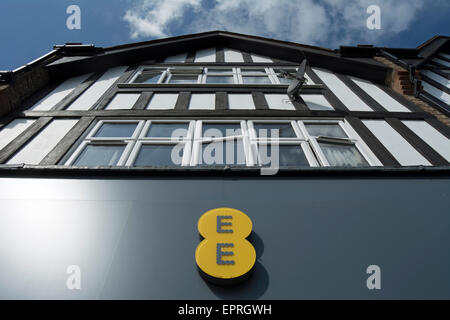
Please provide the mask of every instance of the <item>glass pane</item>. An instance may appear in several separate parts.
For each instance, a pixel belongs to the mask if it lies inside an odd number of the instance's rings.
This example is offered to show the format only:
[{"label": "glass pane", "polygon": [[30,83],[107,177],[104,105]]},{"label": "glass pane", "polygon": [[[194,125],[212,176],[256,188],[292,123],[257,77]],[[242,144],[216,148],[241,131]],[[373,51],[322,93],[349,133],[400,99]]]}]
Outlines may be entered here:
[{"label": "glass pane", "polygon": [[277,75],[278,74],[282,73],[282,70],[286,71],[291,74],[295,74],[297,71],[296,69],[288,68],[281,68],[279,69],[274,69],[274,71]]},{"label": "glass pane", "polygon": [[358,150],[355,145],[340,144],[324,143],[319,143],[319,144],[324,154],[331,166],[355,167],[356,166],[368,166],[368,163]]},{"label": "glass pane", "polygon": [[200,165],[206,166],[211,165],[213,166],[218,165],[245,165],[245,155],[243,147],[243,144],[241,140],[233,140],[229,141],[224,141],[209,143],[202,143],[202,151]]},{"label": "glass pane", "polygon": [[239,123],[203,123],[202,126],[202,136],[205,137],[222,137],[240,135],[242,134],[241,127]]},{"label": "glass pane", "polygon": [[233,84],[234,82],[234,80],[232,76],[207,76],[206,83],[225,84]]},{"label": "glass pane", "polygon": [[315,136],[324,136],[340,138],[347,138],[347,136],[341,127],[337,124],[311,124],[305,123],[305,127],[306,127],[310,135]]},{"label": "glass pane", "polygon": [[188,128],[189,124],[187,123],[154,123],[152,122],[150,126],[148,133],[147,131],[146,137],[172,137],[173,133],[175,136],[173,137],[183,137],[187,136]]},{"label": "glass pane", "polygon": [[278,130],[278,137],[283,138],[293,138],[297,137],[290,123],[254,123],[254,127],[256,131],[257,136],[260,138],[269,138],[274,137],[276,136],[272,135],[272,130]]},{"label": "glass pane", "polygon": [[152,84],[157,83],[162,73],[161,71],[156,71],[152,72],[146,71],[137,76],[135,80],[132,82],[137,83],[150,83],[148,84],[154,83]]},{"label": "glass pane", "polygon": [[241,72],[243,75],[248,74],[257,74],[266,75],[266,71],[263,69],[241,69]]},{"label": "glass pane", "polygon": [[177,75],[172,75],[172,76],[170,79],[169,83],[197,83],[198,77],[198,76]]},{"label": "glass pane", "polygon": [[208,73],[231,73],[232,71],[232,69],[216,69],[208,68]]},{"label": "glass pane", "polygon": [[290,84],[291,82],[291,80],[289,79],[287,79],[282,76],[278,76],[278,77],[280,84]]},{"label": "glass pane", "polygon": [[174,166],[181,165],[182,156],[183,156],[184,145],[177,144],[169,145],[151,145],[143,144],[141,148],[134,163],[134,166]]},{"label": "glass pane", "polygon": [[261,165],[266,166],[277,167],[300,166],[302,167],[310,165],[300,145],[264,145],[260,144],[258,148],[261,164]]},{"label": "glass pane", "polygon": [[243,76],[243,83],[246,84],[271,84],[271,83],[270,79],[266,76],[256,77],[258,76]]},{"label": "glass pane", "polygon": [[73,165],[80,166],[113,166],[117,164],[125,148],[125,145],[87,145],[75,161]]},{"label": "glass pane", "polygon": [[94,136],[97,137],[131,137],[136,129],[137,123],[104,123],[96,133]]}]

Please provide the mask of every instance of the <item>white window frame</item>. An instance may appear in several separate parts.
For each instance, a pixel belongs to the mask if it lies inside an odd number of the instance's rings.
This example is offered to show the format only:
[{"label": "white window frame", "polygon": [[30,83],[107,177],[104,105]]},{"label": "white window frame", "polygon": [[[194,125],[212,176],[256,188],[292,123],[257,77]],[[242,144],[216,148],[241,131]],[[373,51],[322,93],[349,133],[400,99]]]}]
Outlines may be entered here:
[{"label": "white window frame", "polygon": [[[318,167],[319,165],[316,159],[312,150],[307,141],[296,120],[249,120],[248,123],[249,128],[251,145],[251,149],[255,158],[257,158],[257,163],[262,166],[262,163],[259,151],[259,145],[297,145],[301,147],[304,154],[311,167]],[[255,123],[265,123],[269,124],[286,123],[290,123],[297,137],[285,138],[287,137],[272,138],[264,137],[262,138],[257,136],[257,133],[255,127]]]},{"label": "white window frame", "polygon": [[[127,159],[135,143],[138,136],[144,125],[145,120],[99,120],[84,139],[75,151],[67,160],[64,165],[73,165],[76,160],[88,145],[124,145],[126,146],[116,166],[124,166]],[[137,125],[131,137],[94,137],[103,124],[110,124],[108,123],[121,124],[132,123],[136,123]]]},{"label": "white window frame", "polygon": [[[202,150],[202,143],[220,142],[234,140],[238,139],[242,139],[242,143],[245,156],[245,166],[255,166],[255,161],[254,156],[251,149],[251,146],[248,135],[247,121],[245,120],[196,120],[193,149],[190,165],[195,166],[200,165],[199,161]],[[203,123],[215,123],[219,124],[226,123],[231,123],[240,124],[241,128],[241,134],[227,137],[209,138],[210,137],[204,138],[202,135],[202,129]],[[222,165],[228,165],[227,163]]]},{"label": "white window frame", "polygon": [[332,144],[333,143],[339,144],[340,140],[344,144],[350,144],[354,145],[371,167],[372,166],[382,166],[382,164],[376,156],[359,136],[356,132],[347,121],[343,120],[336,119],[324,120],[325,119],[318,120],[309,120],[297,120],[300,129],[314,151],[321,165],[327,167],[331,166],[321,148],[319,144],[320,140],[318,137],[310,135],[307,130],[305,124],[311,123],[312,124],[337,124],[341,128],[348,138],[331,138],[330,141],[333,140]]},{"label": "white window frame", "polygon": [[[259,85],[281,85],[286,86],[287,84],[280,83],[279,79],[274,69],[293,69],[298,70],[298,68],[287,66],[251,66],[251,65],[243,67],[221,66],[207,66],[209,67],[198,65],[200,66],[182,66],[164,67],[142,66],[137,69],[135,73],[128,82],[134,84],[138,85],[141,83],[134,83],[135,79],[145,70],[149,70],[153,69],[158,71],[162,71],[160,78],[156,84],[170,84],[171,77],[176,73],[172,73],[171,70],[183,70],[184,72],[179,74],[192,75],[198,75],[197,84],[217,85],[215,84],[206,82],[208,76],[233,76],[233,84],[238,84],[251,86],[256,84],[247,83],[245,84],[243,80],[243,76],[267,77],[269,79],[270,83]],[[252,69],[259,70],[264,69],[266,73],[265,75],[259,73],[251,74],[243,74],[241,69]],[[209,69],[227,69],[232,71],[225,73],[209,73]],[[189,69],[196,70],[196,72],[191,74],[187,72]],[[197,73],[199,69],[203,69],[201,73]],[[223,83],[219,85],[227,85]]]},{"label": "white window frame", "polygon": [[[332,143],[350,143],[355,146],[370,166],[383,166],[380,161],[345,119],[297,119],[293,120],[277,119],[260,119],[238,120],[204,119],[200,120],[192,119],[166,119],[130,120],[100,120],[89,130],[87,134],[63,164],[67,166],[73,165],[75,161],[88,145],[122,145],[126,146],[116,166],[133,166],[142,146],[148,144],[173,144],[184,143],[184,148],[181,166],[198,166],[203,143],[218,142],[230,140],[241,139],[245,157],[245,167],[258,166],[262,164],[259,152],[259,146],[272,144],[285,145],[297,145],[301,147],[308,162],[311,167],[325,166],[331,167],[319,145],[318,137],[310,135],[304,125],[309,123],[320,124],[337,124],[349,138],[332,138]],[[170,137],[145,137],[152,123],[188,123],[188,131],[185,137],[174,139]],[[297,137],[283,137],[276,138],[268,137],[258,137],[255,127],[255,123],[265,123],[269,124],[282,123],[290,123]],[[202,128],[204,123],[212,124],[231,123],[240,124],[241,134],[228,137],[211,138],[202,136]],[[108,123],[137,123],[136,129],[131,137],[94,137],[102,125]]]},{"label": "white window frame", "polygon": [[[142,145],[169,145],[176,145],[179,143],[183,143],[184,145],[182,161],[181,166],[188,166],[191,155],[192,145],[192,141],[194,130],[195,120],[172,120],[168,119],[166,120],[147,120],[145,124],[131,153],[127,160],[125,165],[130,167],[134,166],[134,164],[141,149]],[[170,124],[177,123],[184,123],[188,124],[188,131],[186,137],[182,138],[160,137],[145,137],[152,123],[166,123]]]}]

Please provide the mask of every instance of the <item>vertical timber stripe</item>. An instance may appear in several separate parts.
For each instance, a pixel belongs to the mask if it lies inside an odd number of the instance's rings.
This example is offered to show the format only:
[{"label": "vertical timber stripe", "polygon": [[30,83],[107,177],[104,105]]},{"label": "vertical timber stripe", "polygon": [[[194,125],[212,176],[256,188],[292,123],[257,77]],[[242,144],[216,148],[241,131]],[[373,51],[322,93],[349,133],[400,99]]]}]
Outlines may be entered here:
[{"label": "vertical timber stripe", "polygon": [[87,79],[79,85],[70,93],[65,97],[51,109],[51,111],[62,110],[66,109],[68,107],[79,97],[92,85],[103,75],[103,72],[99,72],[93,74]]},{"label": "vertical timber stripe", "polygon": [[83,134],[93,121],[94,121],[95,117],[82,117],[77,123],[63,138],[44,158],[38,165],[56,165]]},{"label": "vertical timber stripe", "polygon": [[339,100],[336,96],[326,85],[317,75],[310,67],[307,67],[306,73],[311,79],[315,84],[322,84],[324,88],[323,96],[324,94],[324,96],[335,110],[340,111],[348,111],[347,107]]},{"label": "vertical timber stripe", "polygon": [[187,110],[188,108],[191,97],[191,92],[179,92],[179,93],[174,109],[177,110]]},{"label": "vertical timber stripe", "polygon": [[228,97],[226,92],[216,92],[215,101],[215,109],[218,110],[225,110],[229,109],[228,101]]},{"label": "vertical timber stripe", "polygon": [[0,164],[4,163],[11,157],[36,135],[46,126],[52,121],[52,117],[41,117],[32,124],[23,132],[7,145],[1,150],[0,155]]},{"label": "vertical timber stripe", "polygon": [[433,165],[440,166],[449,165],[446,159],[445,159],[404,124],[399,120],[395,118],[385,118],[386,122],[402,136],[412,146]]},{"label": "vertical timber stripe", "polygon": [[153,91],[143,91],[140,96],[132,108],[134,110],[142,110],[146,108],[150,101],[153,94]]},{"label": "vertical timber stripe", "polygon": [[365,91],[349,78],[345,75],[339,74],[334,74],[354,93],[366,104],[372,109],[375,111],[384,112],[388,111],[380,104],[368,94]]},{"label": "vertical timber stripe", "polygon": [[357,133],[361,137],[371,150],[382,163],[385,166],[392,166],[399,167],[400,164],[395,158],[384,146],[375,136],[363,123],[360,119],[355,117],[347,116],[345,118],[352,127]]}]

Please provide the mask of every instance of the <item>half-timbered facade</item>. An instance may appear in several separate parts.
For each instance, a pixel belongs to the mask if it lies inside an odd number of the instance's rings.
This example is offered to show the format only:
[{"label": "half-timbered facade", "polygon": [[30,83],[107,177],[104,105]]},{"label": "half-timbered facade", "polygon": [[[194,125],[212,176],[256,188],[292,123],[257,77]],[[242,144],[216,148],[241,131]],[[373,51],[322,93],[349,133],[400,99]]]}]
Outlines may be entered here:
[{"label": "half-timbered facade", "polygon": [[[53,200],[64,201],[72,218],[76,207],[83,211],[81,221],[91,212],[99,225],[86,224],[87,235],[99,243],[93,250],[99,255],[85,260],[89,244],[83,240],[76,240],[74,256],[52,248],[51,242],[58,241],[58,232],[45,243],[40,242],[42,234],[36,229],[38,251],[50,248],[48,254],[60,263],[84,264],[86,271],[94,274],[91,286],[76,297],[189,298],[190,290],[180,288],[183,273],[194,287],[191,298],[308,298],[372,298],[363,283],[355,283],[365,275],[365,266],[378,262],[399,272],[404,269],[396,258],[387,258],[376,242],[391,245],[390,256],[400,250],[405,261],[418,263],[402,241],[443,249],[429,252],[429,262],[441,260],[443,266],[437,269],[423,261],[419,263],[428,275],[434,269],[436,283],[449,275],[444,266],[449,266],[448,193],[437,193],[449,188],[450,130],[448,123],[448,37],[432,50],[426,44],[417,50],[364,47],[345,47],[335,50],[221,31],[216,31],[106,48],[77,44],[58,45],[47,55],[17,70],[1,73],[0,94],[0,191],[0,206],[26,216],[27,201],[45,216],[53,217],[61,207]],[[253,218],[256,233],[266,245],[266,266],[259,264],[255,276],[258,282],[236,292],[205,287],[189,268],[196,241],[195,219],[208,209],[221,206],[238,207]],[[339,294],[340,276],[324,286],[326,293],[321,294],[311,280],[313,271],[332,263],[333,251],[357,262],[358,266],[346,275],[342,262],[337,262],[349,286],[349,291]],[[54,278],[48,284],[41,278],[36,282],[49,288],[46,292],[33,287],[27,291],[22,278],[32,276],[17,270],[16,288],[0,292],[1,297],[15,296],[72,298],[71,293],[59,288]],[[304,85],[297,100],[292,101],[286,93],[290,81],[283,76],[284,70],[294,75],[304,58],[308,61]],[[137,258],[133,253],[133,241],[138,251],[167,232],[172,223],[177,231],[170,241]],[[394,66],[408,68],[395,54],[407,59],[414,50],[418,78],[403,79]],[[272,177],[263,177],[261,169],[268,165],[263,154],[271,146],[277,146],[278,166]],[[317,246],[323,240],[324,261],[313,253],[318,247],[308,249],[291,237],[283,249],[276,249],[278,241],[288,241],[287,235],[298,231],[297,238]],[[414,298],[428,295],[401,282],[393,296]],[[139,263],[147,266],[152,274],[143,277],[150,289],[146,290],[124,270],[144,275]],[[292,263],[305,272],[285,271],[279,263],[283,253],[291,252]],[[432,202],[434,218],[432,225],[426,225],[421,201]],[[211,162],[204,154],[231,141],[235,143],[231,151],[225,147]],[[398,90],[403,80],[417,86],[418,94]],[[449,288],[442,285],[428,297],[450,297]],[[81,226],[55,220],[61,230],[83,230]],[[0,278],[7,279],[20,262],[16,258]],[[3,215],[4,225],[19,228],[20,223]],[[377,240],[369,224],[375,224],[385,238]],[[415,238],[408,228],[421,228],[425,235]],[[294,207],[316,213],[313,217],[292,211]],[[364,253],[364,245],[375,252],[371,260]],[[172,285],[174,291],[167,291],[161,278]],[[20,242],[19,247],[28,252],[32,246]],[[104,237],[96,231],[104,222]],[[433,51],[429,57],[422,57],[427,49]],[[170,249],[175,258],[163,256]],[[37,223],[45,233],[48,225]],[[349,216],[340,220],[333,213]],[[316,236],[324,232],[328,234],[321,240]],[[397,226],[398,237],[390,233]],[[5,241],[17,241],[7,234]],[[297,255],[293,250],[300,247],[303,251]],[[165,267],[170,275],[160,275]],[[117,201],[117,207],[111,208],[111,201]],[[108,222],[108,209],[114,217]],[[178,253],[175,242],[184,249]],[[368,232],[366,239],[358,230]],[[341,246],[333,249],[334,240]],[[105,270],[116,276],[114,281]],[[46,262],[36,257],[47,268]]]}]

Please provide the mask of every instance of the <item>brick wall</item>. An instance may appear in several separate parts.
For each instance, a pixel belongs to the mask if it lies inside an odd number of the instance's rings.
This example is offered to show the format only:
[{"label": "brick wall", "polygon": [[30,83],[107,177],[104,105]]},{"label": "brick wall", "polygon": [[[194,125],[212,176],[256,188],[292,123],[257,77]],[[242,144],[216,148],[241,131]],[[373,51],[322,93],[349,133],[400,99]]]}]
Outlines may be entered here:
[{"label": "brick wall", "polygon": [[[445,115],[436,109],[432,106],[422,100],[418,98],[414,97],[412,83],[409,81],[408,72],[407,70],[399,66],[387,59],[383,57],[374,57],[374,59],[381,63],[391,68],[392,70],[390,74],[386,80],[386,84],[390,87],[395,91],[401,94],[408,100],[420,107],[423,110],[435,116],[439,120],[445,124],[450,127],[450,118]],[[420,79],[420,75],[416,78]]]}]

